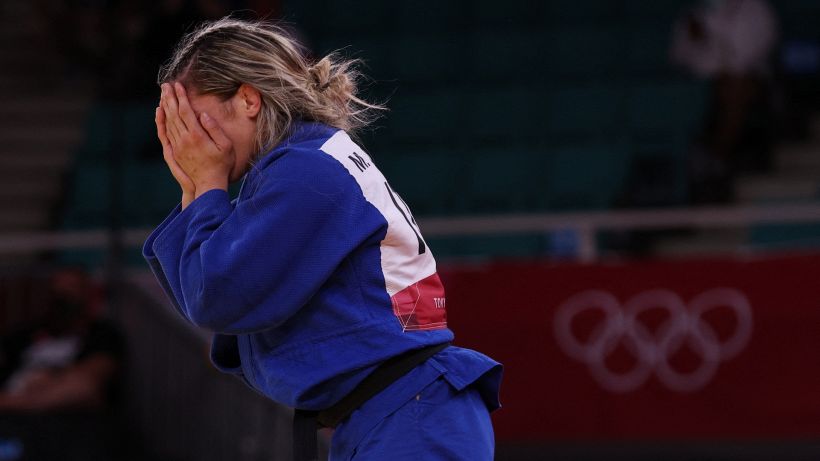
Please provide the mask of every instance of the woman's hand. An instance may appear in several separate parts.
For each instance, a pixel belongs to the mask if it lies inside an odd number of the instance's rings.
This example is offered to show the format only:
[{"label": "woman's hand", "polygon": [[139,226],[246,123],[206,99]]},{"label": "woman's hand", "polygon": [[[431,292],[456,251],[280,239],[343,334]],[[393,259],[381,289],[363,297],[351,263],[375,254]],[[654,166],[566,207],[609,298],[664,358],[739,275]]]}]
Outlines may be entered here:
[{"label": "woman's hand", "polygon": [[181,204],[183,210],[192,202],[195,197],[195,185],[188,175],[183,171],[174,158],[172,148],[166,132],[166,116],[163,107],[157,107],[155,112],[155,121],[157,128],[157,134],[162,146],[163,153],[163,157],[174,178],[179,184],[182,190],[182,197]]},{"label": "woman's hand", "polygon": [[165,114],[165,132],[170,145],[173,158],[182,171],[194,183],[195,198],[210,190],[216,189],[227,190],[231,171],[235,163],[234,155],[231,142],[213,118],[204,113],[197,117],[190,105],[185,89],[180,83],[162,85],[161,106]]}]

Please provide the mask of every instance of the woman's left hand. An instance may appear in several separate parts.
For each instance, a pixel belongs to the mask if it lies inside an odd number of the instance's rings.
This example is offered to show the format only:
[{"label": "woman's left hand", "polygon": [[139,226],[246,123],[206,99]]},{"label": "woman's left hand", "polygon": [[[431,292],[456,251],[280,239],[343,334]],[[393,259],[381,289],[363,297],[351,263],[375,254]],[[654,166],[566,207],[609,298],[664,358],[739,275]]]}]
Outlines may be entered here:
[{"label": "woman's left hand", "polygon": [[197,197],[210,190],[216,189],[227,190],[231,171],[235,165],[235,160],[231,142],[214,119],[204,112],[198,118],[190,105],[185,89],[182,84],[176,82],[172,85],[167,83],[162,85],[161,105],[165,113],[165,121],[167,137],[171,145],[174,159],[195,185],[195,196]]}]

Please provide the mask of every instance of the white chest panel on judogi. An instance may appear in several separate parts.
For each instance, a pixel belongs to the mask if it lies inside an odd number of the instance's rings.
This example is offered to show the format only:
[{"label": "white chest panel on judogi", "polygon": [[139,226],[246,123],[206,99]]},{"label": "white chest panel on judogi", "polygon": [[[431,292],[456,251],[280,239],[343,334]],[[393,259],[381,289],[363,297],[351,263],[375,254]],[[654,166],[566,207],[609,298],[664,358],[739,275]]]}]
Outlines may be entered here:
[{"label": "white chest panel on judogi", "polygon": [[446,328],[444,291],[436,272],[436,263],[408,206],[394,190],[366,153],[343,131],[338,131],[319,148],[339,161],[356,180],[366,200],[380,212],[388,224],[386,235],[381,243],[381,265],[387,292],[393,304],[393,308],[404,330],[417,330]]}]

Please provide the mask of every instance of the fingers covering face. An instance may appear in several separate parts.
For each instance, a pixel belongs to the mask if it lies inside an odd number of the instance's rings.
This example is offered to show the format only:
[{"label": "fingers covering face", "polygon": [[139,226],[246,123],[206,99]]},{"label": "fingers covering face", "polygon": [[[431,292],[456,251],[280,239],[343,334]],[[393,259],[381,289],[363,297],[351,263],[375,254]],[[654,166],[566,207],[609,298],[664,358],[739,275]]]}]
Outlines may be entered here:
[{"label": "fingers covering face", "polygon": [[172,145],[183,141],[187,136],[196,139],[206,136],[206,132],[200,122],[188,99],[187,92],[183,85],[175,81],[173,84],[162,84],[161,107],[165,110],[166,129],[168,137]]},{"label": "fingers covering face", "polygon": [[220,151],[226,151],[232,143],[230,141],[216,121],[206,113],[203,112],[200,118],[203,128],[206,130],[207,134]]},{"label": "fingers covering face", "polygon": [[226,152],[230,150],[232,143],[215,120],[204,112],[197,116],[190,103],[186,90],[182,84],[175,82],[171,84],[162,84],[161,99],[157,114],[158,134],[162,142],[167,142],[169,151],[175,156],[185,149],[184,145],[195,145],[201,147],[202,143],[213,143],[219,151]]},{"label": "fingers covering face", "polygon": [[166,131],[169,139],[172,145],[178,145],[182,140],[187,131],[186,126],[179,116],[179,105],[174,90],[169,83],[162,84],[161,105],[165,113]]},{"label": "fingers covering face", "polygon": [[161,107],[156,107],[155,121],[157,128],[157,134],[162,146],[164,154],[171,152],[171,146],[166,130],[166,118],[164,109]]},{"label": "fingers covering face", "polygon": [[179,166],[174,157],[173,150],[166,131],[166,121],[165,110],[161,107],[156,107],[155,120],[157,127],[157,133],[162,145],[163,157],[173,176],[180,184],[183,188],[183,190],[187,190],[191,187],[189,178]]},{"label": "fingers covering face", "polygon": [[179,118],[187,130],[193,132],[198,130],[200,126],[196,116],[190,105],[185,88],[182,84],[175,82],[173,85],[174,92],[173,96],[176,96]]}]

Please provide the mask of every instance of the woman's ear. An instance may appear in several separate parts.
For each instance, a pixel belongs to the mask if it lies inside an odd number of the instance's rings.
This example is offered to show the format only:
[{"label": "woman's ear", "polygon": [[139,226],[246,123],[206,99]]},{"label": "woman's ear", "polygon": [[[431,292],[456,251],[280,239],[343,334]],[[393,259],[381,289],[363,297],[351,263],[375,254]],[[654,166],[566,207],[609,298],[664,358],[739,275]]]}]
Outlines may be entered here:
[{"label": "woman's ear", "polygon": [[236,95],[236,103],[237,107],[235,107],[239,113],[244,115],[249,118],[255,118],[261,109],[261,95],[257,89],[247,84],[242,84],[239,88]]}]

